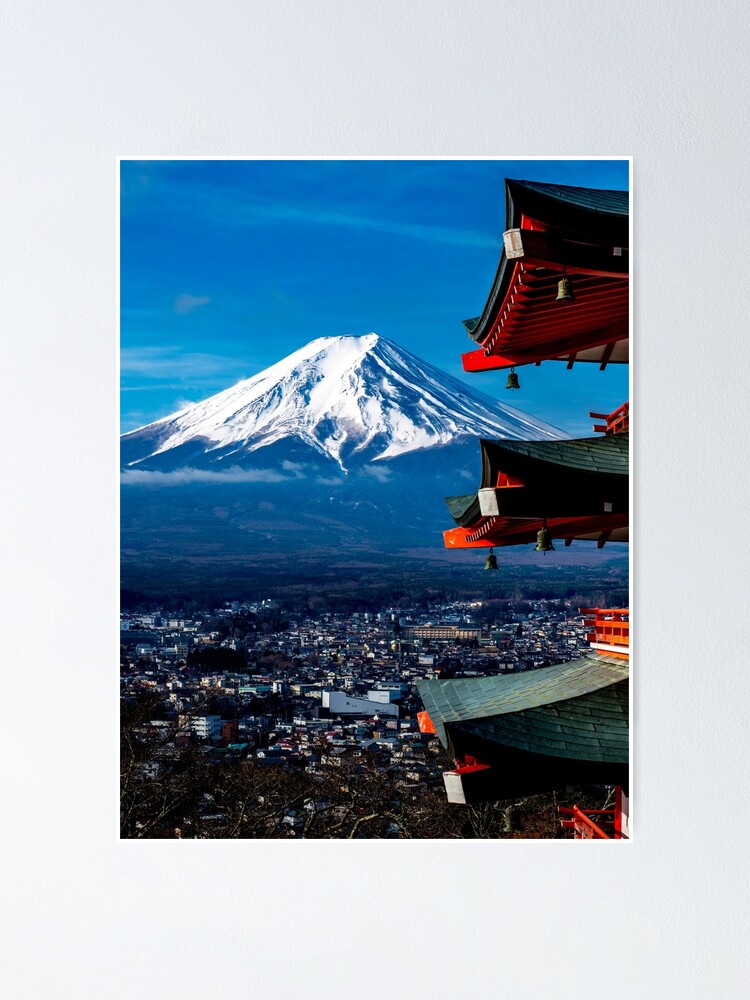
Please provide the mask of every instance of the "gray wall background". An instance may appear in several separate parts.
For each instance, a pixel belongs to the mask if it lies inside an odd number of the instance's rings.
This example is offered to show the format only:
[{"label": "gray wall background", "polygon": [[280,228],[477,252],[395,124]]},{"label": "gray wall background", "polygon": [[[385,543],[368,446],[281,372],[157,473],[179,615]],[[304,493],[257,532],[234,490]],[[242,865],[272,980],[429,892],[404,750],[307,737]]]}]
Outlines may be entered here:
[{"label": "gray wall background", "polygon": [[[428,998],[572,996],[579,986],[608,997],[740,997],[747,977],[747,610],[747,285],[750,224],[747,177],[748,13],[743,2],[645,3],[369,0],[100,3],[95,0],[7,0],[0,12],[3,154],[0,160],[0,319],[4,343],[0,400],[4,507],[3,686],[7,720],[4,761],[8,875],[5,974],[13,997],[295,996]],[[118,538],[117,157],[201,155],[278,156],[381,155],[554,156],[633,155],[635,200],[635,617],[636,627],[634,841],[627,845],[536,842],[275,843],[121,843],[117,840],[116,649]],[[361,956],[389,955],[379,969]]]}]

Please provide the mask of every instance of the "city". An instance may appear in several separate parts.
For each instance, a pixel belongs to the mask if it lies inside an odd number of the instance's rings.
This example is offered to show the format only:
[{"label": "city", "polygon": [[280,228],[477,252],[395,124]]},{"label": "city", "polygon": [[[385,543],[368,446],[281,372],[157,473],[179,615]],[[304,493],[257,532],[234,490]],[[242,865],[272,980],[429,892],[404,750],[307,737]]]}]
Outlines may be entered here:
[{"label": "city", "polygon": [[[522,672],[577,658],[587,647],[583,616],[565,600],[439,602],[425,608],[385,608],[379,612],[286,613],[275,599],[232,603],[188,617],[171,611],[123,612],[121,619],[121,682],[123,705],[123,835],[137,837],[340,836],[347,819],[354,836],[373,836],[373,824],[390,837],[427,836],[479,836],[489,820],[497,826],[496,834],[533,836],[534,823],[516,803],[466,809],[445,803],[442,774],[452,763],[434,733],[421,732],[417,713],[424,709],[415,684],[423,679],[473,677]],[[229,802],[222,779],[234,787],[247,785],[255,799],[237,824],[236,801]],[[552,796],[536,796],[531,810],[537,823],[542,812],[545,831],[554,821]],[[367,810],[355,803],[360,785],[366,790]]]}]

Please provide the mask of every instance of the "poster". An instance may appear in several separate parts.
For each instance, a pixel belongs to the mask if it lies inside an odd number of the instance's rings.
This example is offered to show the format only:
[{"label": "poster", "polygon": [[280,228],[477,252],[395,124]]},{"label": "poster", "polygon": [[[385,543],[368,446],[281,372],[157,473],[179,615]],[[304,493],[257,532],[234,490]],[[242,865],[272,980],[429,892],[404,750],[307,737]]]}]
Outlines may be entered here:
[{"label": "poster", "polygon": [[625,838],[621,802],[629,800],[629,520],[630,162],[621,160],[247,160],[122,161],[121,166],[121,544],[122,836],[137,839],[500,839]]}]

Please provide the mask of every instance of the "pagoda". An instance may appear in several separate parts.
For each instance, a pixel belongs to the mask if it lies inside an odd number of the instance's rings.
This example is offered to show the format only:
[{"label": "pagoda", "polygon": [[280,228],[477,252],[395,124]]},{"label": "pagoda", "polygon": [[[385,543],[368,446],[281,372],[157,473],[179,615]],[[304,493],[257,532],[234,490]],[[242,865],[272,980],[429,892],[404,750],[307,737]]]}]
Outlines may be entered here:
[{"label": "pagoda", "polygon": [[628,363],[629,309],[629,237],[628,192],[603,190],[506,180],[506,230],[503,235],[503,249],[493,284],[481,315],[463,323],[478,348],[461,356],[466,372],[508,368],[550,360],[564,360],[570,368],[577,362],[598,363],[602,370],[610,363]]},{"label": "pagoda", "polygon": [[[562,827],[578,838],[628,837],[629,713],[629,609],[580,609],[587,616],[589,652],[575,660],[525,672],[489,677],[421,681],[418,687],[426,709],[420,716],[420,729],[437,734],[457,765],[443,776],[449,801],[463,804],[512,798],[577,785],[606,785],[614,787],[614,808],[593,812],[573,806],[560,809]],[[508,388],[519,386],[513,367],[550,360],[597,363],[602,371],[610,363],[629,362],[629,256],[628,193],[508,180],[506,184],[507,219],[500,262],[482,315],[463,324],[479,348],[461,356],[466,372],[511,368]],[[456,526],[443,533],[447,548],[490,548],[485,569],[498,569],[492,548],[534,542],[541,553],[554,549],[553,540],[593,540],[600,549],[609,541],[629,541],[629,403],[608,414],[594,413],[596,437],[546,441],[480,440],[482,479],[476,492],[445,499]]]},{"label": "pagoda", "polygon": [[[454,758],[456,767],[443,775],[448,801],[460,804],[509,799],[576,785],[608,785],[616,787],[616,803],[610,818],[615,837],[627,836],[629,769],[629,617],[627,609],[594,609],[580,609],[586,618],[590,651],[576,660],[514,674],[494,676],[420,681],[418,687],[426,709],[418,717],[421,732],[435,733]],[[579,821],[584,832],[590,830],[584,819]]]},{"label": "pagoda", "polygon": [[458,527],[444,532],[445,546],[451,548],[513,545],[536,541],[541,530],[548,532],[547,538],[563,538],[568,546],[574,538],[596,540],[600,548],[608,541],[628,541],[629,494],[628,479],[629,453],[629,433],[622,432],[602,437],[567,440],[541,441],[481,440],[482,482],[476,493],[445,498],[450,512]]}]

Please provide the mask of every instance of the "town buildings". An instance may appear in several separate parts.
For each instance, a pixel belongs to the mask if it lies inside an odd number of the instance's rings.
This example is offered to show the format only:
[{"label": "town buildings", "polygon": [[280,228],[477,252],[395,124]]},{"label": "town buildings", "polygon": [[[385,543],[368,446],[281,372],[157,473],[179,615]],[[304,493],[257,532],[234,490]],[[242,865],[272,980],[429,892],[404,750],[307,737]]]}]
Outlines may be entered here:
[{"label": "town buildings", "polygon": [[159,745],[159,752],[141,771],[139,780],[154,781],[168,756],[191,747],[209,763],[250,760],[260,767],[280,767],[315,775],[341,761],[361,762],[410,789],[441,787],[446,761],[436,736],[420,731],[418,716],[423,707],[416,684],[442,677],[467,678],[522,674],[544,664],[574,659],[586,645],[584,619],[560,600],[525,603],[523,612],[515,612],[508,601],[501,615],[488,615],[480,602],[454,602],[418,610],[385,608],[375,613],[282,616],[275,628],[264,625],[262,604],[236,604],[178,620],[165,613],[123,613],[121,633],[122,668],[121,675],[122,698],[129,704],[150,696],[156,710],[142,726]]}]

